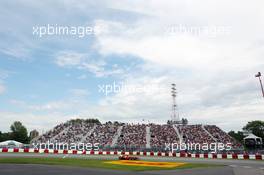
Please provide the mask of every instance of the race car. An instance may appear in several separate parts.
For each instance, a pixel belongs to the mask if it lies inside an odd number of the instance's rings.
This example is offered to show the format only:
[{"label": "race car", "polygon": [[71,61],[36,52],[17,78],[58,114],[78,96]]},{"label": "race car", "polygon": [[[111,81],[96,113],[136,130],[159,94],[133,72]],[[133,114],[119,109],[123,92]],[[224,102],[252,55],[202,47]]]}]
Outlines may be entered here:
[{"label": "race car", "polygon": [[126,155],[120,155],[119,158],[119,160],[139,160],[139,158],[137,157]]}]

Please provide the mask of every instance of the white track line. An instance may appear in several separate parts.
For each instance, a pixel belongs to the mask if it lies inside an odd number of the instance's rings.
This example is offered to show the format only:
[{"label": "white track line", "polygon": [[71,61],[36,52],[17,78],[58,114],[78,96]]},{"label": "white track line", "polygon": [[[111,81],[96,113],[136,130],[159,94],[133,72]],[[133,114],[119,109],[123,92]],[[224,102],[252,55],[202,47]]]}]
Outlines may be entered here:
[{"label": "white track line", "polygon": [[64,156],[63,155],[63,159],[64,159],[70,155],[68,154]]},{"label": "white track line", "polygon": [[242,166],[242,168],[244,168],[249,169],[253,167],[248,166]]}]

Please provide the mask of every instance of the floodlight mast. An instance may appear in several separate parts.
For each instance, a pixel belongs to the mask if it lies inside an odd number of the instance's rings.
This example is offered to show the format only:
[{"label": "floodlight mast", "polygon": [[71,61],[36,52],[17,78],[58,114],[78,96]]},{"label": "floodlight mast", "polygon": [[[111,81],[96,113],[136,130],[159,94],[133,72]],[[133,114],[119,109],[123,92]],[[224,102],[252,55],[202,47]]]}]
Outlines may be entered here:
[{"label": "floodlight mast", "polygon": [[264,90],[261,78],[261,72],[257,72],[259,73],[254,76],[259,79],[260,84],[263,98],[264,98]]},{"label": "floodlight mast", "polygon": [[177,109],[176,99],[177,93],[176,84],[172,83],[174,84],[170,84],[172,85],[171,91],[172,89],[171,93],[173,102],[172,100],[172,111],[171,118],[173,123],[176,123],[180,121],[179,116]]}]

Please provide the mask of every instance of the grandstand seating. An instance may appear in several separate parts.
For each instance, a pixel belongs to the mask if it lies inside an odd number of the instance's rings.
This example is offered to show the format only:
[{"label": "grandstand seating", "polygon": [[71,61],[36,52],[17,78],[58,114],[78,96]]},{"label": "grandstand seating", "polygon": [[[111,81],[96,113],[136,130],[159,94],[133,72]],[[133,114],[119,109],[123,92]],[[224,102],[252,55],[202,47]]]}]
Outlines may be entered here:
[{"label": "grandstand seating", "polygon": [[[39,142],[44,143],[48,141],[53,141],[65,143],[76,143],[80,142],[85,143],[99,143],[101,148],[109,147],[120,148],[122,149],[127,148],[158,148],[164,147],[164,143],[179,143],[181,139],[185,143],[213,143],[211,142],[231,143],[234,149],[242,146],[239,143],[218,127],[214,125],[176,125],[168,124],[164,125],[156,124],[127,124],[116,122],[108,122],[104,124],[89,122],[91,121],[77,119],[77,121],[74,120],[58,125],[51,130],[34,140],[34,142]],[[147,135],[146,128],[149,130]],[[149,142],[149,133],[151,137]],[[148,137],[148,143],[146,142]],[[120,129],[118,132],[118,127]]]},{"label": "grandstand seating", "polygon": [[179,125],[177,127],[183,138],[183,141],[186,143],[198,143],[202,144],[206,142],[210,143],[214,142],[214,139],[202,129],[202,125]]},{"label": "grandstand seating", "polygon": [[212,134],[212,136],[216,139],[217,139],[218,142],[227,143],[232,143],[232,147],[239,147],[243,146],[239,143],[233,138],[227,134],[225,132],[215,125],[206,125],[204,126],[207,131]]},{"label": "grandstand seating", "polygon": [[179,142],[179,138],[177,136],[176,132],[172,126],[173,125],[163,125],[151,124],[151,147],[160,147],[166,143],[175,143]]},{"label": "grandstand seating", "polygon": [[121,135],[118,140],[117,143],[118,146],[121,147],[135,147],[133,148],[139,147],[137,148],[145,147],[146,145],[146,125],[144,124],[126,124],[122,129]]}]

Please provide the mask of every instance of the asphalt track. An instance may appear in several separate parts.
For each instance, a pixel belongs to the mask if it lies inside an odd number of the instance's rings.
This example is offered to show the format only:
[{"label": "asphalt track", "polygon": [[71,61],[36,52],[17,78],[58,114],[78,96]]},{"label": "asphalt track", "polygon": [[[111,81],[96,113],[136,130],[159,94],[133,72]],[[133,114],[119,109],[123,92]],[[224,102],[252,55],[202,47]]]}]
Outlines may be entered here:
[{"label": "asphalt track", "polygon": [[[213,159],[202,159],[186,158],[164,157],[139,157],[143,160],[166,161],[177,161],[195,163],[205,163],[227,165],[223,167],[204,168],[200,168],[180,170],[174,170],[152,171],[137,172],[121,171],[102,169],[83,168],[75,167],[58,166],[50,165],[33,165],[29,164],[25,165],[7,164],[0,164],[0,175],[122,175],[174,175],[236,175],[264,175],[264,161],[244,160],[235,160]],[[21,153],[0,153],[0,157],[45,157],[70,158],[97,159],[117,159],[117,156],[107,155],[74,155],[52,154],[34,154],[29,153],[25,154]]]}]

